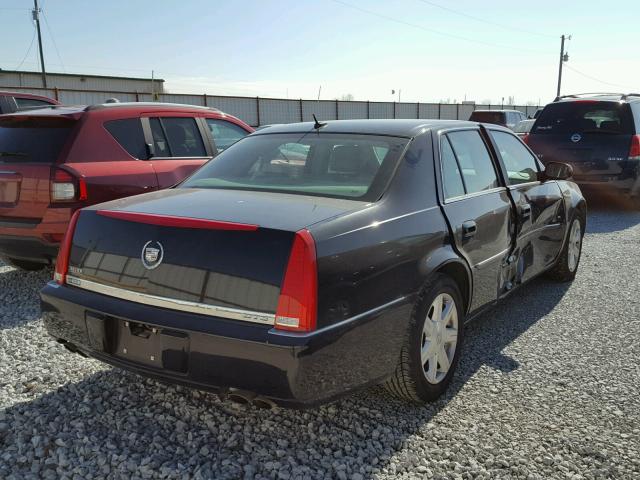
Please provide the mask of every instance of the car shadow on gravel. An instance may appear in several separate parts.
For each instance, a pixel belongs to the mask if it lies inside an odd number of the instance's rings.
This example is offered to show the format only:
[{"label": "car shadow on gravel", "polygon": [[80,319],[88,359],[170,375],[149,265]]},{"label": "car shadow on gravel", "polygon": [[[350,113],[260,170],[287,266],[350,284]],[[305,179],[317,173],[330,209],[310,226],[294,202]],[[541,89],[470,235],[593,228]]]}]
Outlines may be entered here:
[{"label": "car shadow on gravel", "polygon": [[[27,402],[0,411],[0,422],[8,426],[0,435],[0,450],[28,458],[41,459],[39,468],[58,469],[58,475],[78,467],[74,473],[103,472],[116,478],[132,476],[132,468],[139,473],[146,469],[165,473],[168,478],[199,473],[204,478],[252,478],[255,472],[274,479],[284,470],[290,479],[318,473],[330,478],[372,478],[384,471],[387,476],[396,474],[391,460],[401,458],[404,464],[418,466],[420,461],[407,445],[412,436],[429,436],[429,424],[438,421],[434,417],[451,402],[474,374],[484,368],[494,369],[500,375],[508,375],[521,366],[504,352],[506,347],[547,315],[561,300],[570,286],[537,279],[468,325],[462,358],[452,384],[444,396],[432,404],[419,406],[396,400],[380,387],[368,389],[331,404],[303,411],[281,409],[269,410],[237,405],[211,394],[164,384],[113,368],[94,373]],[[0,456],[0,474],[28,472],[32,462],[5,464]]]},{"label": "car shadow on gravel", "polygon": [[17,327],[34,321],[40,318],[40,307],[39,294],[40,290],[52,277],[53,273],[51,267],[35,272],[28,272],[9,267],[0,260],[0,330]]}]

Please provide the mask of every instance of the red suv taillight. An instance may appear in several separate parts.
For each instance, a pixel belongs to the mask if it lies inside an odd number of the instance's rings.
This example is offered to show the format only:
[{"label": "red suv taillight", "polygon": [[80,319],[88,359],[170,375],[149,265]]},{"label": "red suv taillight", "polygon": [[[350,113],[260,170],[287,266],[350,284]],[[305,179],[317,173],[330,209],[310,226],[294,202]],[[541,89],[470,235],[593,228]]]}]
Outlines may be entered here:
[{"label": "red suv taillight", "polygon": [[68,269],[69,260],[73,237],[76,225],[81,210],[77,210],[72,216],[63,239],[60,246],[56,261],[54,280],[61,285],[65,283]]},{"label": "red suv taillight", "polygon": [[528,144],[529,136],[528,132],[527,134],[523,135],[522,140],[525,144]]},{"label": "red suv taillight", "polygon": [[629,154],[629,160],[640,160],[640,135],[634,135],[632,137]]},{"label": "red suv taillight", "polygon": [[301,230],[296,233],[284,278],[276,312],[275,329],[303,332],[313,331],[316,327],[317,307],[317,268],[315,243],[312,236],[308,230]]},{"label": "red suv taillight", "polygon": [[69,171],[58,168],[54,168],[51,173],[50,188],[51,203],[82,201],[87,200],[87,187],[84,178],[72,175]]}]

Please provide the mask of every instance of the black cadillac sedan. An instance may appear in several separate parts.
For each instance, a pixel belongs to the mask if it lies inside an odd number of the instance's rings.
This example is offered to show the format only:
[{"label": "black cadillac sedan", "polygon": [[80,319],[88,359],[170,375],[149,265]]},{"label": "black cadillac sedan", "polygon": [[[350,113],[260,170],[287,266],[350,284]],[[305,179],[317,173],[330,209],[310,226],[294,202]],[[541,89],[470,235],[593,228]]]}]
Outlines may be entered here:
[{"label": "black cadillac sedan", "polygon": [[325,402],[358,388],[382,382],[396,395],[419,403],[437,398],[449,384],[461,354],[465,323],[534,277],[545,273],[563,282],[573,279],[579,264],[587,207],[578,187],[570,181],[571,167],[560,163],[540,164],[532,153],[510,130],[497,126],[457,121],[423,120],[361,120],[276,125],[240,140],[175,188],[106,203],[81,210],[74,217],[59,254],[54,280],[41,291],[42,307],[47,330],[70,350],[161,380],[216,391],[264,405],[270,402],[291,406],[306,406]]}]

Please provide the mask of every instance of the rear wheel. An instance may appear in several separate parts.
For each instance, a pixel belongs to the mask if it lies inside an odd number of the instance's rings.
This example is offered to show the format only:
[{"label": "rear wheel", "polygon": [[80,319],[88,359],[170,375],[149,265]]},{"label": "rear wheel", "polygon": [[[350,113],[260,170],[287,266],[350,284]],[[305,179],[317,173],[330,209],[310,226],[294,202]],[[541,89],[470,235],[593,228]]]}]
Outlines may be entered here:
[{"label": "rear wheel", "polygon": [[419,403],[429,402],[438,398],[446,389],[450,382],[458,362],[463,335],[464,317],[464,309],[459,289],[456,283],[448,276],[437,274],[425,287],[416,305],[394,374],[385,384],[386,389],[399,398]]},{"label": "rear wheel", "polygon": [[563,282],[574,280],[578,268],[581,256],[583,235],[584,236],[583,222],[579,217],[574,215],[569,227],[568,238],[558,260],[554,266],[547,272],[547,276],[555,280]]},{"label": "rear wheel", "polygon": [[44,269],[47,265],[43,263],[33,262],[20,259],[11,258],[7,258],[8,263],[13,266],[19,269],[27,271],[38,271]]}]

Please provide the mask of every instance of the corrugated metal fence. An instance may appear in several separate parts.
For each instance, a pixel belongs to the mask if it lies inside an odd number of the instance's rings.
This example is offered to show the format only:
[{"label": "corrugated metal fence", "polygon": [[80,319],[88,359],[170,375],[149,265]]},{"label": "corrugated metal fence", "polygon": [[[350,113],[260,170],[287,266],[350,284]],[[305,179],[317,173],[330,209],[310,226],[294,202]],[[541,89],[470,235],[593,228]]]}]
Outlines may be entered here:
[{"label": "corrugated metal fence", "polygon": [[539,106],[422,103],[357,101],[285,99],[182,94],[160,93],[153,96],[148,93],[84,90],[2,87],[2,89],[45,95],[70,105],[83,105],[103,103],[107,98],[116,98],[122,102],[155,101],[214,107],[239,118],[253,126],[306,121],[312,121],[312,113],[322,120],[349,119],[380,119],[401,118],[408,119],[423,118],[456,119],[467,120],[475,109],[517,109],[531,117]]}]

